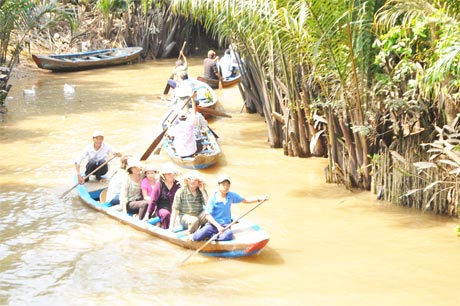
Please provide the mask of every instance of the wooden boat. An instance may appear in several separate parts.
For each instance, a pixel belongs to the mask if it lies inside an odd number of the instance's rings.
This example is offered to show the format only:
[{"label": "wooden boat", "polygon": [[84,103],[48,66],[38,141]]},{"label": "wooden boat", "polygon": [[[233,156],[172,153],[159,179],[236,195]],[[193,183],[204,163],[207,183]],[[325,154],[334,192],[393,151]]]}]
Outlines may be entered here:
[{"label": "wooden boat", "polygon": [[[194,98],[198,105],[203,108],[215,109],[217,104],[217,96],[214,90],[207,84],[197,79],[189,78],[188,81],[191,85],[191,91],[196,91],[197,93],[195,98]],[[180,104],[189,97],[180,97],[178,91],[180,90],[175,90],[172,96],[171,102],[171,106],[178,104]]]},{"label": "wooden boat", "polygon": [[[218,159],[221,154],[221,151],[215,136],[209,127],[206,127],[201,130],[201,138],[202,144],[204,149],[200,152],[190,157],[181,157],[176,153],[173,142],[167,134],[163,137],[162,141],[162,145],[165,150],[173,162],[180,166],[184,168],[191,169],[202,169],[210,167],[217,163]],[[169,124],[168,119],[174,110],[171,108],[162,121],[162,129],[166,128]]]},{"label": "wooden boat", "polygon": [[[227,77],[222,79],[222,85],[225,89],[225,87],[229,87],[234,85],[241,81],[241,74],[236,74],[238,75]],[[202,76],[198,76],[197,79],[208,84],[210,87],[214,89],[219,88],[219,80],[212,79],[206,78]]]},{"label": "wooden boat", "polygon": [[[85,204],[94,209],[104,213],[113,218],[121,222],[159,238],[170,242],[176,245],[192,250],[198,250],[206,244],[206,241],[191,241],[187,239],[188,233],[181,228],[176,228],[174,232],[154,225],[159,221],[158,217],[150,219],[149,222],[143,221],[124,213],[119,210],[118,206],[111,207],[109,202],[100,202],[101,194],[105,188],[100,188],[93,191],[88,191],[86,184],[76,186],[79,196]],[[222,242],[213,241],[203,248],[199,253],[207,256],[218,257],[235,258],[249,256],[257,254],[265,247],[269,240],[269,235],[256,224],[242,218],[239,222],[232,226],[232,230],[234,234],[234,239],[229,241],[220,241]]]},{"label": "wooden boat", "polygon": [[39,68],[60,72],[67,71],[74,71],[98,68],[129,63],[138,58],[142,49],[141,47],[132,47],[128,48],[121,48],[105,49],[86,52],[74,53],[73,54],[37,55],[33,54],[32,58]]}]

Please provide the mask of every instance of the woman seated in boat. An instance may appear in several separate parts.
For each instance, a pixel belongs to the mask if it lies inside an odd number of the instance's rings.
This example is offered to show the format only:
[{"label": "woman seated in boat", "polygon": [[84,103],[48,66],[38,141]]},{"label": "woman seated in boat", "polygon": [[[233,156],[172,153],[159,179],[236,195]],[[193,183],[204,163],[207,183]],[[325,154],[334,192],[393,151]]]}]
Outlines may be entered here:
[{"label": "woman seated in boat", "polygon": [[176,179],[177,171],[175,167],[172,163],[166,163],[161,169],[160,173],[160,177],[153,187],[152,198],[148,206],[146,215],[145,220],[148,221],[152,217],[157,215],[160,219],[160,227],[164,229],[168,229],[169,228],[172,205],[176,191],[181,187],[180,183]]},{"label": "woman seated in boat", "polygon": [[152,164],[147,164],[144,169],[144,176],[141,182],[141,191],[143,199],[150,203],[153,190],[153,186],[155,185],[158,180],[157,177],[158,171],[156,167]]},{"label": "woman seated in boat", "polygon": [[120,204],[120,199],[119,199],[122,183],[122,182],[126,180],[127,176],[126,168],[129,155],[126,155],[121,158],[120,168],[116,170],[116,171],[110,180],[109,185],[107,191],[105,202],[109,202],[111,207]]},{"label": "woman seated in boat", "polygon": [[185,175],[184,179],[183,186],[179,188],[175,194],[174,200],[172,206],[171,218],[169,227],[170,231],[174,231],[177,219],[181,227],[188,230],[190,234],[194,233],[199,227],[206,222],[204,210],[204,206],[208,198],[204,181],[200,173],[196,170],[191,170]]},{"label": "woman seated in boat", "polygon": [[142,177],[142,166],[140,162],[135,160],[128,160],[127,173],[128,173],[127,178],[123,181],[120,194],[120,204],[124,213],[128,213],[133,215],[136,214],[141,221],[144,217],[147,209],[148,202],[142,198],[141,190],[140,186]]},{"label": "woman seated in boat", "polygon": [[[193,235],[193,240],[196,241],[208,240],[216,234],[220,232],[228,225],[232,222],[231,213],[231,205],[239,203],[253,203],[268,199],[268,196],[258,197],[246,198],[234,192],[230,191],[231,182],[229,177],[223,174],[219,176],[217,181],[218,185],[218,190],[212,194],[207,203],[205,210],[205,216],[208,222]],[[228,228],[215,239],[219,241],[223,241],[232,240],[233,236],[232,230]]]}]

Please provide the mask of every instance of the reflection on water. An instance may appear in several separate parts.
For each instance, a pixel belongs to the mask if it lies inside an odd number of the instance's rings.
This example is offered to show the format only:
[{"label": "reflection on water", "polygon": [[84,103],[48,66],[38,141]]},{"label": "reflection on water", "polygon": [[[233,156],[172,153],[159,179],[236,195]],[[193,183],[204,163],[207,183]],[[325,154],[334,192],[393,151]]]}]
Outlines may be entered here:
[{"label": "reflection on water", "polygon": [[[181,305],[215,304],[238,305],[459,305],[457,289],[459,242],[453,229],[457,220],[434,216],[376,201],[375,196],[366,192],[350,192],[340,186],[324,184],[323,170],[328,160],[320,158],[301,159],[282,156],[282,151],[268,148],[264,118],[241,111],[243,104],[237,87],[217,91],[219,99],[218,109],[231,114],[234,118],[215,118],[209,122],[219,138],[223,154],[216,167],[204,170],[203,174],[211,190],[216,187],[215,176],[224,172],[232,178],[232,189],[246,196],[269,194],[271,199],[247,216],[263,227],[272,237],[265,250],[257,256],[235,260],[210,258],[195,254],[183,267],[177,266],[190,252],[123,225],[85,206],[74,193],[62,200],[58,197],[72,186],[73,160],[90,140],[93,129],[105,131],[107,141],[124,153],[141,156],[158,133],[157,124],[168,107],[159,97],[175,61],[169,60],[72,73],[53,73],[38,71],[35,76],[13,82],[12,97],[9,101],[9,113],[0,126],[0,240],[0,305],[136,305],[140,304]],[[190,61],[190,75],[200,75],[202,59],[193,57]],[[150,158],[150,162],[160,164],[169,160],[164,152]],[[253,206],[240,205],[233,208],[234,214],[241,214]],[[33,86],[37,93],[33,96],[25,96],[22,90]],[[65,84],[74,85],[75,93],[64,92]]]}]

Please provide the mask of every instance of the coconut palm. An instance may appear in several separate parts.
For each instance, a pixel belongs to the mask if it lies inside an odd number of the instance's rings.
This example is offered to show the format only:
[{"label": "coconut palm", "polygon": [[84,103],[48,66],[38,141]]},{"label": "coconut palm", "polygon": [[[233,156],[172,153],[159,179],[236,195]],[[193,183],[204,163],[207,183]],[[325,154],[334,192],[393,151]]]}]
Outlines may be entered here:
[{"label": "coconut palm", "polygon": [[365,112],[369,104],[366,98],[371,60],[369,56],[372,39],[370,32],[374,12],[381,1],[290,1],[224,1],[197,1],[175,0],[172,7],[179,13],[202,22],[208,31],[225,43],[234,42],[245,59],[242,69],[245,73],[243,81],[246,104],[266,117],[270,147],[284,146],[286,155],[307,156],[316,150],[315,144],[320,144],[329,131],[331,170],[341,168],[345,173],[344,180],[350,185],[362,185],[368,189],[369,183]]},{"label": "coconut palm", "polygon": [[[392,48],[398,50],[395,46],[404,44],[406,53],[398,56],[403,64],[397,63],[393,74],[399,74],[412,75],[411,82],[404,80],[411,87],[420,90],[420,97],[431,102],[439,105],[439,110],[446,113],[441,114],[439,120],[443,120],[445,114],[448,125],[454,120],[459,110],[459,85],[460,69],[458,65],[460,58],[460,46],[458,39],[460,32],[460,18],[457,1],[449,1],[429,2],[421,0],[404,1],[400,0],[389,0],[376,17],[382,31],[389,32],[388,29],[397,29],[401,35],[393,36],[391,43],[384,47],[387,49]],[[441,126],[444,122],[438,122]]]}]

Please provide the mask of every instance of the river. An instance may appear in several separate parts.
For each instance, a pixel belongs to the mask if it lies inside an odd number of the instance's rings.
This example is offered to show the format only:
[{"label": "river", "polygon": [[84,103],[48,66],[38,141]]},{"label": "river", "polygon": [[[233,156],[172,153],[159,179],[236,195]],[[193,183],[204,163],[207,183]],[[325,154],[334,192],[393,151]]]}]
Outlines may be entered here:
[{"label": "river", "polygon": [[[62,200],[59,196],[72,186],[73,160],[90,141],[93,130],[100,129],[105,133],[105,141],[114,145],[123,153],[141,156],[153,140],[160,119],[168,107],[159,97],[175,60],[161,60],[103,69],[71,73],[53,73],[37,70],[29,76],[12,80],[13,87],[8,102],[9,112],[0,123],[0,305],[351,305],[443,305],[459,305],[460,241],[454,230],[459,220],[430,214],[379,201],[370,192],[350,191],[338,185],[325,183],[324,174],[327,158],[299,159],[284,156],[281,149],[269,148],[263,116],[241,112],[243,102],[237,87],[216,90],[219,97],[218,109],[231,114],[233,118],[216,118],[209,123],[218,135],[223,154],[217,165],[202,172],[210,188],[214,188],[217,175],[224,172],[232,178],[232,190],[246,196],[269,195],[271,199],[245,217],[259,224],[270,234],[270,242],[259,255],[241,259],[218,259],[195,255],[182,266],[178,264],[191,252],[133,229],[85,206],[74,191]],[[192,77],[201,74],[202,58],[191,58],[189,72]],[[169,160],[164,151],[158,156],[152,155],[149,161],[159,165]],[[76,85],[74,95],[63,95],[64,84]],[[233,212],[241,215],[252,205],[234,205]],[[25,96],[22,91],[35,85],[35,96]]]}]

